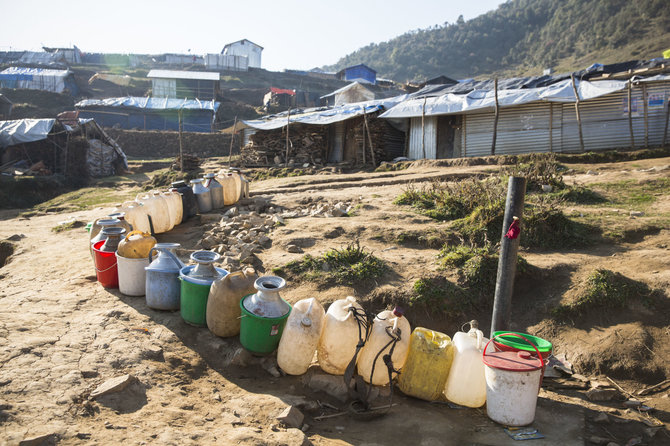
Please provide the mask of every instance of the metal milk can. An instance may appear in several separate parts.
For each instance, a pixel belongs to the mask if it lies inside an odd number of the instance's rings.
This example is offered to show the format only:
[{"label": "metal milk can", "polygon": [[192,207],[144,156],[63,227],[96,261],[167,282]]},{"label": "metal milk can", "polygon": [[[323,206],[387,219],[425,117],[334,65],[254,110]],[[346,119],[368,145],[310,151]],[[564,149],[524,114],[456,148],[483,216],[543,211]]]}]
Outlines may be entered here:
[{"label": "metal milk can", "polygon": [[224,206],[224,191],[223,186],[216,180],[216,176],[214,173],[204,174],[205,186],[210,189],[211,193],[212,201],[212,206],[215,210]]},{"label": "metal milk can", "polygon": [[190,181],[192,185],[193,192],[196,197],[199,213],[204,213],[208,212],[212,210],[212,198],[210,189],[203,185],[203,179],[194,179]]},{"label": "metal milk can", "polygon": [[[163,310],[176,310],[180,308],[180,295],[181,285],[179,279],[179,270],[185,266],[177,257],[172,250],[180,247],[179,243],[158,243],[152,249],[149,254],[150,265],[145,268],[146,272],[146,286],[145,293],[147,306],[151,308]],[[159,253],[157,257],[151,256],[155,252]]]}]

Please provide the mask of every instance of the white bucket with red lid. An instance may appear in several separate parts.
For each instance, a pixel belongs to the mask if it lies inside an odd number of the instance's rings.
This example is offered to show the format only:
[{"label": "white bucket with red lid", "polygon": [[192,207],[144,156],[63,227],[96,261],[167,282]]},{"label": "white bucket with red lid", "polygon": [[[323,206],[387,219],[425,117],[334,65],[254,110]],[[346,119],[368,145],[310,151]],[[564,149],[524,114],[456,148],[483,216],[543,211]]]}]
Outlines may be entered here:
[{"label": "white bucket with red lid", "polygon": [[[544,372],[544,363],[538,350],[536,356],[527,351],[513,352],[488,352],[486,347],[482,356],[485,367],[487,416],[495,422],[509,426],[524,426],[532,423],[535,417],[537,398]],[[527,341],[523,336],[510,333],[504,333],[500,335],[512,335],[517,336]],[[490,342],[498,336],[492,338]]]}]

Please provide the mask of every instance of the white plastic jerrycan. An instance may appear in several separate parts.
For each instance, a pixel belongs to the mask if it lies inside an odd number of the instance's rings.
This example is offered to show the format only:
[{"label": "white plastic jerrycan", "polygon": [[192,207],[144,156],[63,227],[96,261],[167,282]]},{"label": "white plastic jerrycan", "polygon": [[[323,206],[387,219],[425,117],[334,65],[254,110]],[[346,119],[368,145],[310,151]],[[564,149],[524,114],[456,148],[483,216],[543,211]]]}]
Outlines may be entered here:
[{"label": "white plastic jerrycan", "polygon": [[[324,326],[318,346],[317,351],[318,362],[323,371],[336,375],[344,375],[346,368],[356,352],[356,347],[359,341],[359,325],[352,309],[362,315],[364,311],[361,305],[357,303],[354,297],[349,296],[345,299],[341,299],[334,302],[329,307],[325,317]],[[361,327],[361,336],[365,339],[365,328]]]},{"label": "white plastic jerrycan", "polygon": [[299,300],[294,306],[288,318],[278,347],[277,360],[278,366],[286,373],[290,375],[302,375],[307,371],[314,357],[324,324],[325,312],[321,304],[314,298]]},{"label": "white plastic jerrycan", "polygon": [[474,408],[482,407],[486,401],[486,385],[484,365],[482,359],[483,351],[488,340],[483,335],[482,331],[477,329],[477,321],[472,320],[469,324],[471,328],[467,333],[460,331],[453,336],[454,352],[454,357],[451,369],[445,387],[445,395],[448,400],[459,405]]},{"label": "white plastic jerrycan", "polygon": [[383,357],[391,352],[394,338],[398,338],[391,356],[394,369],[399,370],[404,366],[409,350],[409,344],[411,333],[410,325],[400,309],[396,307],[393,311],[384,310],[375,317],[369,338],[362,350],[357,364],[358,374],[367,382],[374,385],[389,385],[389,377],[388,370]]}]

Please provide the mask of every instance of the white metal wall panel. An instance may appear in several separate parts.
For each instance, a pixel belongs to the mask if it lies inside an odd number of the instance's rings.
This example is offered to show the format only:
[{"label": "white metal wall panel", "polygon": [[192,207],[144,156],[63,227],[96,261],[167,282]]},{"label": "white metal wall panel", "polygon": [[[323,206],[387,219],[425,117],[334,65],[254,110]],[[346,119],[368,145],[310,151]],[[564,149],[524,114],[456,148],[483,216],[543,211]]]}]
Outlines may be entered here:
[{"label": "white metal wall panel", "polygon": [[154,78],[152,81],[152,97],[172,98],[176,98],[176,79],[169,79]]},{"label": "white metal wall panel", "polygon": [[422,128],[421,117],[415,118],[411,118],[410,123],[410,129],[409,152],[408,157],[411,159],[424,159],[422,144],[425,144],[425,159],[436,159],[437,153],[437,116],[424,117],[424,130],[422,134]]},{"label": "white metal wall panel", "polygon": [[343,162],[342,161],[344,149],[344,138],[346,124],[344,120],[335,124],[333,138],[332,147],[328,162],[335,163]]},{"label": "white metal wall panel", "polygon": [[663,140],[663,135],[665,127],[666,112],[668,105],[668,100],[670,97],[670,84],[657,82],[647,84],[648,123],[649,141],[649,146],[657,146],[662,144]]}]

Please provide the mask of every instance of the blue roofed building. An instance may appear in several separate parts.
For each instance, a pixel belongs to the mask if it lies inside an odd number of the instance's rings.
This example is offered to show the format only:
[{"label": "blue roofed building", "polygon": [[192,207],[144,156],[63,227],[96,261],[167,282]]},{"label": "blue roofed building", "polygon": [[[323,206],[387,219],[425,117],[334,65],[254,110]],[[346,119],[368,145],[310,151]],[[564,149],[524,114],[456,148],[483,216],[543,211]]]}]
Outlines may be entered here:
[{"label": "blue roofed building", "polygon": [[336,75],[337,78],[342,80],[354,82],[373,84],[374,86],[376,83],[376,71],[369,67],[363,64],[358,64],[360,65],[351,66],[339,71]]},{"label": "blue roofed building", "polygon": [[102,127],[115,127],[125,129],[152,130],[169,130],[178,131],[181,115],[182,130],[188,132],[213,132],[220,103],[215,101],[204,101],[196,99],[157,98],[147,97],[120,97],[118,98],[96,99],[89,99],[78,102],[75,107],[79,112],[79,118],[94,118]]}]

